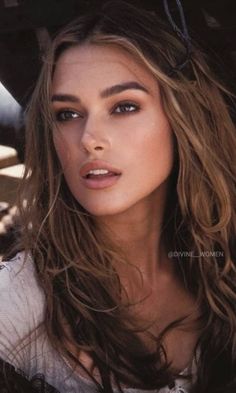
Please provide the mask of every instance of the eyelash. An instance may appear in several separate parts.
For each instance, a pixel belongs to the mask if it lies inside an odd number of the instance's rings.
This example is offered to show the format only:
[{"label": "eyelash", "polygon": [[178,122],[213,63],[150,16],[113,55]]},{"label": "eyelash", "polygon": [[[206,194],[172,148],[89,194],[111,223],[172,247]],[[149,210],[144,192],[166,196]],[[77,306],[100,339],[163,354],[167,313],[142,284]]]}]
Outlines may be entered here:
[{"label": "eyelash", "polygon": [[[64,122],[69,121],[75,119],[76,119],[81,116],[76,116],[79,115],[77,112],[69,109],[62,109],[64,110],[60,110],[55,113],[55,120],[58,122]],[[69,113],[71,116],[67,118],[67,116]],[[76,115],[75,117],[72,116]],[[65,118],[62,117],[66,116]]]},{"label": "eyelash", "polygon": [[[130,102],[124,102],[122,103],[121,103],[117,105],[112,109],[112,113],[121,114],[125,114],[129,113],[138,112],[140,110],[140,106],[134,103]],[[127,111],[122,111],[122,110],[119,112],[113,112],[118,108],[124,108],[127,107],[125,108],[129,107],[133,107],[134,109],[135,110]]]},{"label": "eyelash", "polygon": [[[111,114],[114,114],[119,116],[121,115],[125,115],[135,113],[139,111],[140,110],[140,106],[131,102],[124,102],[117,105],[112,109]],[[59,110],[55,113],[55,117],[56,121],[60,122],[64,122],[69,121],[75,119],[82,118],[82,116],[77,112],[73,110],[69,109],[62,109],[64,110]],[[131,110],[123,110],[128,107],[130,108],[133,107],[133,109]],[[116,108],[117,110],[119,107],[120,111],[119,112],[115,112]],[[69,113],[71,115],[67,118],[66,118]]]}]

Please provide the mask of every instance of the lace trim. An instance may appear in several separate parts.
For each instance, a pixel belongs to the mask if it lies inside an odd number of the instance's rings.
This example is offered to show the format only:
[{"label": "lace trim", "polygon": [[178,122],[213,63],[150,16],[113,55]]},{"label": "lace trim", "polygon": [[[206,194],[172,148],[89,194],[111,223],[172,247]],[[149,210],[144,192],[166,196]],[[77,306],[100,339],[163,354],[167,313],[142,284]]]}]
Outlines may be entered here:
[{"label": "lace trim", "polygon": [[34,375],[31,379],[27,379],[26,375],[20,370],[16,370],[14,366],[0,359],[0,393],[60,393],[58,390],[46,382],[44,375],[39,373]]},{"label": "lace trim", "polygon": [[170,393],[187,393],[187,392],[184,388],[180,387],[176,387],[178,388],[174,388],[174,390],[171,390]]},{"label": "lace trim", "polygon": [[[0,359],[0,393],[60,393],[56,388],[49,384],[45,381],[45,377],[43,374],[39,373],[36,374],[29,380],[24,373],[20,370],[16,370],[14,366]],[[169,393],[188,393],[183,387],[179,386],[173,386],[169,391]]]}]

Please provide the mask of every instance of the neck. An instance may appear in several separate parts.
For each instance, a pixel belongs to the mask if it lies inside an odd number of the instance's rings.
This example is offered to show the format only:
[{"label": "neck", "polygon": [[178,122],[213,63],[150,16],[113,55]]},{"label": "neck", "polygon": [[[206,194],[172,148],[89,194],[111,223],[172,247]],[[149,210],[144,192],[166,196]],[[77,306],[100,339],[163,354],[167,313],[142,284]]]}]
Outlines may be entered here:
[{"label": "neck", "polygon": [[138,268],[142,272],[143,283],[148,285],[155,286],[162,277],[173,273],[172,263],[168,258],[162,238],[162,228],[166,197],[167,187],[167,183],[166,186],[156,190],[146,198],[122,213],[110,216],[98,217],[97,222],[101,229],[106,228],[109,234],[122,250],[128,262],[135,266],[124,265],[116,267],[119,275],[127,277],[130,273],[133,281],[136,279],[140,282],[140,275],[134,267]]}]

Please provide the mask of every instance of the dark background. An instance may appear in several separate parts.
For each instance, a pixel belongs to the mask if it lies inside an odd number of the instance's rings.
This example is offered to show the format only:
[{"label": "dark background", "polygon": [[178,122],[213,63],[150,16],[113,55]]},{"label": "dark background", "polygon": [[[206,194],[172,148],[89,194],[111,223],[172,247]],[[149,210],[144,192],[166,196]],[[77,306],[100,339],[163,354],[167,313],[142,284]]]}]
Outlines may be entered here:
[{"label": "dark background", "polygon": [[[103,1],[84,0],[0,0],[0,79],[20,104],[25,104],[39,72],[40,64],[40,54],[43,49],[44,43],[47,38],[47,34],[51,35],[63,25],[87,9],[92,9],[100,6]],[[236,59],[232,60],[236,55],[236,0],[182,0],[188,25],[192,33],[202,45],[217,53],[222,62],[235,66]],[[147,1],[129,1],[133,3],[144,4],[146,8],[163,10],[162,0]],[[170,7],[175,12],[175,0],[169,0]]]}]

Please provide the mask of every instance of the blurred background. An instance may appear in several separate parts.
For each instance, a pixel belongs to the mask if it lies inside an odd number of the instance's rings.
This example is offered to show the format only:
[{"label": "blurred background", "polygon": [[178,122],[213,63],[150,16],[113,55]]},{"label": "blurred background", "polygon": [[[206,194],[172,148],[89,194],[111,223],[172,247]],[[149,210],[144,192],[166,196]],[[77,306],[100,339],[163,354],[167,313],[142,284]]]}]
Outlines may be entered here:
[{"label": "blurred background", "polygon": [[[53,36],[63,25],[87,10],[94,10],[102,5],[103,1],[86,0],[0,0],[0,257],[14,241],[14,226],[17,219],[17,211],[15,205],[18,184],[21,180],[24,167],[24,112],[40,70],[42,54]],[[219,76],[232,90],[236,89],[236,0],[182,0],[186,18],[191,37],[197,40],[210,56],[212,60],[212,65]],[[156,10],[166,18],[162,0],[148,1],[130,1],[133,4],[137,4],[148,9]],[[169,0],[169,8],[178,21],[178,14],[175,0]]]}]

